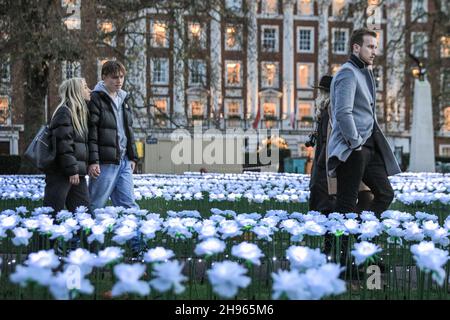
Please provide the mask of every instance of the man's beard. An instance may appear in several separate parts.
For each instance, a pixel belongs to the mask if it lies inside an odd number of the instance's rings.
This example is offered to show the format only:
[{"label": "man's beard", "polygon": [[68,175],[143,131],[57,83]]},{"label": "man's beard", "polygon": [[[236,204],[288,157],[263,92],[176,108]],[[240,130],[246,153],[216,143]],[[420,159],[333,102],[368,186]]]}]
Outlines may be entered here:
[{"label": "man's beard", "polygon": [[373,65],[373,59],[372,61],[364,59],[360,54],[359,58],[360,56],[360,59],[368,65]]}]

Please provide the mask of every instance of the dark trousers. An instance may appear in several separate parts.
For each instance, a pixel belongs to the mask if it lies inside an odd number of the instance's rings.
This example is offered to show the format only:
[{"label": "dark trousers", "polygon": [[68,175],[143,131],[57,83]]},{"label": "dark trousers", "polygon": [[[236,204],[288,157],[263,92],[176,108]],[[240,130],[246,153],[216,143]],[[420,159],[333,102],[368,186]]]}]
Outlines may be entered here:
[{"label": "dark trousers", "polygon": [[354,150],[349,157],[346,162],[341,163],[336,169],[337,179],[336,212],[344,213],[355,212],[357,202],[360,183],[362,180],[371,190],[374,197],[368,210],[375,212],[376,214],[380,214],[388,209],[394,197],[394,192],[388,178],[383,159],[377,147],[371,148],[363,146],[361,151]]},{"label": "dark trousers", "polygon": [[51,207],[54,209],[56,213],[62,210],[66,207],[68,211],[74,212],[77,207],[82,206],[89,208],[90,203],[89,200],[89,194],[85,176],[80,177],[80,183],[77,185],[70,184],[69,177],[57,174],[47,174],[45,179],[46,183],[44,199],[43,205]]}]

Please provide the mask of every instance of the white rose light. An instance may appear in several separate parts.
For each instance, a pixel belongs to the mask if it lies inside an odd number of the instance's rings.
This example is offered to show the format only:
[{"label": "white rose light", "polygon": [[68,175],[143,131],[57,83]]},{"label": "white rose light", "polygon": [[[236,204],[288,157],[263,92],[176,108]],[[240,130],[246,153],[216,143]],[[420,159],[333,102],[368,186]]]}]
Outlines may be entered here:
[{"label": "white rose light", "polygon": [[228,261],[222,261],[214,264],[211,269],[207,271],[208,277],[211,284],[215,293],[222,297],[226,298],[230,298],[234,296],[238,293],[239,288],[246,288],[250,283],[251,279],[244,274],[248,271],[236,262]]},{"label": "white rose light", "polygon": [[363,263],[368,259],[375,255],[376,253],[381,252],[381,249],[376,245],[372,243],[366,242],[368,241],[364,241],[360,243],[355,243],[354,247],[355,249],[351,252],[352,254],[355,258],[355,262],[358,266],[359,265]]}]

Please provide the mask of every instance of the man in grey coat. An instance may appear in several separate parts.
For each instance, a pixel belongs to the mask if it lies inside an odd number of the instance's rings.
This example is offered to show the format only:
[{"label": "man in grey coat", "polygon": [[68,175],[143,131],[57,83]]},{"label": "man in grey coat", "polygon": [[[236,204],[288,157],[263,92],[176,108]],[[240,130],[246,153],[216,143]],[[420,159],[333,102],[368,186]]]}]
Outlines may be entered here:
[{"label": "man in grey coat", "polygon": [[388,209],[394,197],[394,192],[387,177],[401,172],[399,165],[384,135],[380,129],[376,117],[376,90],[372,66],[376,55],[377,45],[376,32],[364,28],[353,31],[350,43],[352,53],[348,62],[343,65],[334,77],[331,86],[332,128],[327,147],[327,167],[328,175],[337,178],[336,211],[342,213],[354,212],[357,202],[359,186],[362,180],[371,190],[374,197],[370,210],[379,214]]}]

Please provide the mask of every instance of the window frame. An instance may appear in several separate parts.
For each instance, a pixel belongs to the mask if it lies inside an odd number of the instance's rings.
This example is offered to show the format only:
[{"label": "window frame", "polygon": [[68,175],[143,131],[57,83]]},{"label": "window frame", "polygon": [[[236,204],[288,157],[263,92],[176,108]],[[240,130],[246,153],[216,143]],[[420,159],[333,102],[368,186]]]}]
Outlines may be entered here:
[{"label": "window frame", "polygon": [[[297,80],[297,89],[308,89],[313,90],[313,88],[315,81],[315,63],[305,62],[298,62],[296,65],[297,74],[296,72]],[[303,66],[301,65],[309,67],[308,68],[308,84],[305,86],[301,86],[300,75],[300,66]]]},{"label": "window frame", "polygon": [[[336,55],[347,55],[349,51],[349,29],[347,28],[332,28],[332,53]],[[337,51],[335,47],[336,41],[336,32],[343,32],[344,35],[345,33],[345,45],[344,43],[345,48],[341,51]]]},{"label": "window frame", "polygon": [[[279,1],[277,0],[263,0],[261,4],[261,13],[267,15],[278,15],[280,14]],[[276,7],[275,5],[276,11],[274,12],[270,12],[267,10],[268,6],[268,1],[275,1],[276,5]]]},{"label": "window frame", "polygon": [[[427,17],[428,11],[428,0],[412,0],[411,3],[411,16],[410,14],[411,20],[412,22],[416,20],[417,19],[417,23],[426,23],[428,20],[428,15]],[[418,3],[418,1],[422,1],[423,5],[422,7],[424,11],[419,14],[416,14],[417,10],[417,8],[414,8],[416,3]],[[423,13],[425,13],[422,18],[416,19]]]},{"label": "window frame", "polygon": [[[238,12],[242,11],[242,0],[226,0],[225,3],[225,8],[234,12]],[[236,3],[238,3],[237,7],[236,4]]]},{"label": "window frame", "polygon": [[[411,46],[410,50],[412,54],[419,58],[428,58],[428,44],[429,40],[428,35],[426,32],[421,31],[415,32],[416,31],[412,32],[411,33],[411,40],[410,38]],[[423,46],[423,55],[419,55],[417,52],[417,47],[415,46],[419,45],[415,42],[415,40],[416,35],[418,39],[422,39],[424,41],[421,43]]]},{"label": "window frame", "polygon": [[[170,63],[169,58],[153,57],[151,60],[151,81],[152,85],[169,85],[170,79]],[[159,77],[160,75],[164,75],[165,80],[161,81],[162,80],[155,81],[155,76],[154,78],[155,72],[155,62],[158,62],[164,62],[165,64],[165,69],[163,70],[158,70]]]},{"label": "window frame", "polygon": [[[261,87],[264,88],[279,88],[280,86],[280,69],[279,62],[277,61],[261,61]],[[269,64],[274,64],[275,66],[276,71],[275,73],[274,84],[270,86],[265,79],[265,75],[266,68],[265,66]]]},{"label": "window frame", "polygon": [[[224,35],[225,34],[224,40],[225,42],[224,47],[226,51],[238,51],[242,50],[243,36],[243,32],[242,34],[243,29],[241,24],[227,24],[226,23]],[[236,32],[237,36],[235,42],[236,40],[236,45],[233,47],[228,46],[228,42],[229,36],[226,30],[230,27],[235,27],[237,31]]]},{"label": "window frame", "polygon": [[[204,117],[206,116],[207,108],[207,102],[204,98],[198,97],[190,97],[188,100],[188,115],[191,119],[195,116],[199,116]],[[202,106],[202,114],[195,114],[194,116],[192,105],[195,102],[199,102]]]},{"label": "window frame", "polygon": [[[114,34],[116,29],[114,22],[108,19],[98,19],[97,22],[97,30],[100,35],[103,35],[101,45],[107,45],[111,47],[116,47],[117,44],[116,39],[116,34]],[[113,33],[111,35],[107,36],[107,32],[103,31],[102,25],[106,23],[110,23],[112,28],[110,32],[111,33]]]},{"label": "window frame", "polygon": [[[198,87],[202,87],[206,85],[207,74],[207,70],[206,61],[202,59],[191,59],[189,60],[188,69],[189,67],[188,74],[188,84],[189,86]],[[193,81],[194,71],[193,64],[197,62],[200,69],[195,69],[196,74],[194,74],[200,78],[200,82],[195,82]]]},{"label": "window frame", "polygon": [[[194,21],[190,21],[187,25],[189,42],[192,46],[199,45],[198,47],[202,49],[206,49],[207,45],[207,25],[203,23]],[[200,34],[198,39],[194,39],[193,32],[192,34],[191,28],[194,24],[199,26],[199,32]]]},{"label": "window frame", "polygon": [[[315,27],[310,27],[301,26],[297,27],[297,52],[300,53],[314,53],[315,51]],[[300,41],[301,43],[300,35],[301,31],[310,31],[310,35],[309,44],[310,48],[309,50],[303,49],[300,48]]]},{"label": "window frame", "polygon": [[341,17],[345,15],[348,8],[348,4],[346,0],[343,1],[344,3],[341,8],[339,13],[337,10],[336,6],[335,8],[336,0],[332,0],[331,5],[332,6],[331,13],[333,17]]},{"label": "window frame", "polygon": [[[275,25],[265,25],[261,26],[261,51],[264,52],[278,53],[279,51],[279,27]],[[267,49],[264,44],[267,42],[265,35],[265,31],[267,30],[270,29],[275,30],[273,41],[274,41],[274,48],[272,49]]]},{"label": "window frame", "polygon": [[[314,101],[311,100],[297,99],[297,112],[296,119],[300,121],[301,121],[303,117],[313,117],[314,109]],[[300,105],[309,105],[309,114],[307,115],[302,115],[300,111],[301,110]]]},{"label": "window frame", "polygon": [[81,0],[75,0],[76,4],[68,4],[67,5],[66,0],[61,0],[61,7],[63,8],[67,8],[65,13],[71,13],[71,15],[67,17],[63,18],[63,22],[68,30],[80,30],[81,28]]},{"label": "window frame", "polygon": [[11,65],[9,56],[4,59],[5,60],[0,61],[0,85],[9,85],[11,82]]},{"label": "window frame", "polygon": [[304,5],[304,1],[306,0],[298,0],[297,3],[297,12],[299,16],[314,16],[314,2],[313,0],[309,0],[309,9],[311,13],[309,14],[303,14],[302,5]]},{"label": "window frame", "polygon": [[[159,19],[151,19],[150,24],[150,30],[149,34],[150,38],[150,44],[152,48],[169,48],[169,31],[167,23],[167,21]],[[154,32],[154,28],[155,24],[164,24],[165,28],[164,44],[162,46],[158,45],[157,44],[156,38],[156,33]]]},{"label": "window frame", "polygon": [[[243,115],[243,100],[241,99],[232,99],[229,98],[225,99],[225,116],[227,119],[231,116],[237,116],[235,115],[242,117]],[[239,106],[238,111],[237,113],[230,113],[229,104],[231,104],[232,103],[238,103]]]},{"label": "window frame", "polygon": [[[243,64],[241,60],[226,60],[225,63],[225,83],[227,87],[241,87],[243,84],[243,75],[242,66]],[[230,84],[228,80],[229,73],[228,72],[228,64],[231,63],[239,64],[239,72],[238,76],[239,78],[239,82],[236,84]]]},{"label": "window frame", "polygon": [[275,106],[275,112],[273,115],[271,114],[268,115],[278,118],[280,113],[280,106],[281,106],[279,97],[271,96],[265,96],[261,99],[262,119],[264,119],[266,115],[266,114],[264,106],[266,103],[270,103],[274,102]]},{"label": "window frame", "polygon": [[450,58],[450,35],[445,35],[441,37],[440,46],[440,54],[441,58]]},{"label": "window frame", "polygon": [[[81,65],[80,61],[76,60],[72,61],[67,60],[63,60],[61,64],[62,72],[61,78],[63,81],[69,79],[73,78],[77,78],[81,77],[82,74]],[[67,77],[67,68],[69,63],[72,68],[73,68],[75,64],[75,67],[72,71],[71,69],[72,77]]]}]

